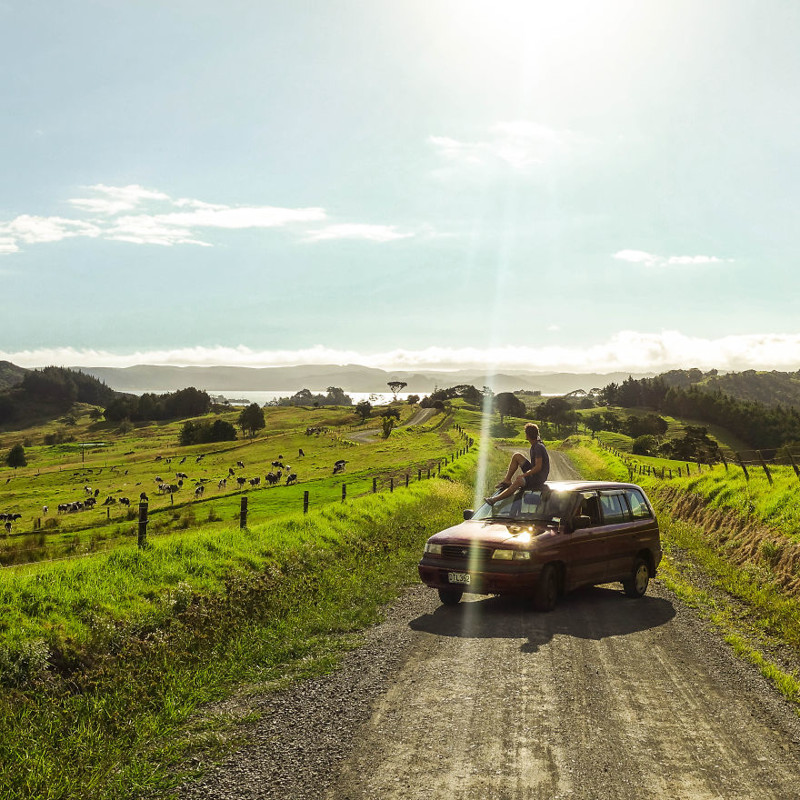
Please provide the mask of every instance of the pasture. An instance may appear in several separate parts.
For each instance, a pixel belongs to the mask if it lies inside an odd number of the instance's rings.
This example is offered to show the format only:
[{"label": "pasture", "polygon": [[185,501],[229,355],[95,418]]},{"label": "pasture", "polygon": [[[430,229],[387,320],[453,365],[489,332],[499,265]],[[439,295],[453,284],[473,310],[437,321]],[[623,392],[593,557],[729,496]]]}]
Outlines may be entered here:
[{"label": "pasture", "polygon": [[[178,445],[182,420],[141,425],[127,432],[93,420],[91,406],[73,417],[69,432],[75,441],[48,445],[43,442],[59,423],[26,430],[28,467],[0,469],[0,512],[22,514],[0,543],[0,565],[90,554],[129,542],[136,537],[137,507],[143,492],[149,500],[148,536],[159,536],[190,528],[224,526],[238,518],[241,495],[247,494],[250,520],[260,520],[302,509],[304,492],[308,491],[312,508],[341,499],[343,483],[350,498],[376,489],[405,485],[405,475],[415,481],[463,444],[463,436],[452,427],[452,418],[440,413],[421,426],[403,427],[415,411],[406,404],[398,404],[401,425],[385,440],[379,432],[380,418],[362,423],[350,408],[265,408],[266,429],[252,439],[240,436],[236,441],[182,447]],[[208,415],[198,420],[221,418],[234,424],[239,410]],[[346,461],[343,471],[332,474],[336,461]],[[298,476],[290,486],[285,483],[289,474]],[[160,492],[160,486],[173,486],[174,492]]]}]

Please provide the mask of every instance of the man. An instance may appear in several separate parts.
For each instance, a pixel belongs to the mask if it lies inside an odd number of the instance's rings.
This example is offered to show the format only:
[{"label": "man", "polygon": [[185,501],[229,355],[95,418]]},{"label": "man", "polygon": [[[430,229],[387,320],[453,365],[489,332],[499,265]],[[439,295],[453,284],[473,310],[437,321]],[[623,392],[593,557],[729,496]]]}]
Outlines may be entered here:
[{"label": "man", "polygon": [[[515,453],[511,460],[505,478],[496,487],[500,492],[484,500],[491,506],[497,502],[511,495],[523,487],[527,489],[537,489],[542,488],[548,476],[550,466],[548,453],[539,436],[539,427],[532,422],[525,425],[525,435],[531,446],[529,459],[522,453]],[[522,470],[521,474],[514,478],[518,468]]]}]

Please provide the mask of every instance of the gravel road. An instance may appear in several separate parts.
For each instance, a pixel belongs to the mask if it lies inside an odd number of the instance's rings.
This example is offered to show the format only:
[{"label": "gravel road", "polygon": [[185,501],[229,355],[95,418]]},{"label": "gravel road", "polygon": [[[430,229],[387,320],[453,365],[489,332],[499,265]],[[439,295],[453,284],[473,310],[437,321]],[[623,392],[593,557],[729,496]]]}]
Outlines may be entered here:
[{"label": "gravel road", "polygon": [[[535,614],[521,602],[471,595],[457,607],[441,607],[435,592],[419,585],[409,588],[388,611],[384,622],[367,632],[365,645],[347,656],[341,668],[328,677],[306,681],[283,693],[251,697],[246,702],[264,715],[251,731],[251,743],[197,783],[181,788],[181,799],[283,798],[294,800],[454,799],[669,798],[692,800],[770,799],[794,800],[800,796],[800,719],[755,670],[734,658],[729,648],[655,581],[643,600],[628,600],[617,586],[594,587],[571,594],[551,614]],[[566,477],[559,454],[553,454],[553,477]]]}]

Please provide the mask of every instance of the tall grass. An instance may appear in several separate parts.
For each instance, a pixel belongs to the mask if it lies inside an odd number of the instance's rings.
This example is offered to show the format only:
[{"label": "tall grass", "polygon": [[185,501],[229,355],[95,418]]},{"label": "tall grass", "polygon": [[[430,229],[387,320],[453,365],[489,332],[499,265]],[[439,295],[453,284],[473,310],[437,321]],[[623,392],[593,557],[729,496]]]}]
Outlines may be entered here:
[{"label": "tall grass", "polygon": [[9,575],[0,590],[0,618],[3,631],[0,665],[5,685],[0,702],[0,784],[5,798],[127,798],[148,790],[162,790],[177,781],[186,751],[205,738],[214,741],[219,718],[202,726],[195,722],[198,706],[222,697],[241,683],[263,684],[289,675],[329,668],[343,650],[354,645],[353,633],[377,619],[381,608],[403,584],[415,579],[415,566],[426,536],[457,521],[472,497],[470,481],[476,455],[470,454],[443,470],[444,478],[421,482],[403,490],[331,505],[307,515],[295,514],[242,531],[235,527],[170,536],[141,551],[126,549],[72,563],[43,565]]}]

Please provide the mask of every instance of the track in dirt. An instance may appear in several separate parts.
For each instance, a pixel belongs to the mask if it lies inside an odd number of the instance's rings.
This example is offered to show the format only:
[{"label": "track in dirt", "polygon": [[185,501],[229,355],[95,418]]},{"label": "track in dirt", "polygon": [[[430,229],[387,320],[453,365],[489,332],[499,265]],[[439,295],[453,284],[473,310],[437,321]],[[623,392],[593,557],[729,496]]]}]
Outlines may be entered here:
[{"label": "track in dirt", "polygon": [[[413,586],[388,613],[387,621],[370,632],[366,647],[349,655],[337,673],[264,700],[265,717],[255,733],[255,743],[183,797],[226,798],[324,798],[328,800],[372,800],[376,798],[493,800],[628,798],[695,800],[792,800],[800,796],[800,719],[752,668],[736,660],[728,647],[655,582],[643,600],[626,599],[618,585],[588,588],[565,597],[553,613],[536,614],[524,603],[479,595],[452,607],[440,606],[435,591]],[[568,478],[565,458],[554,452],[552,478]]]}]

